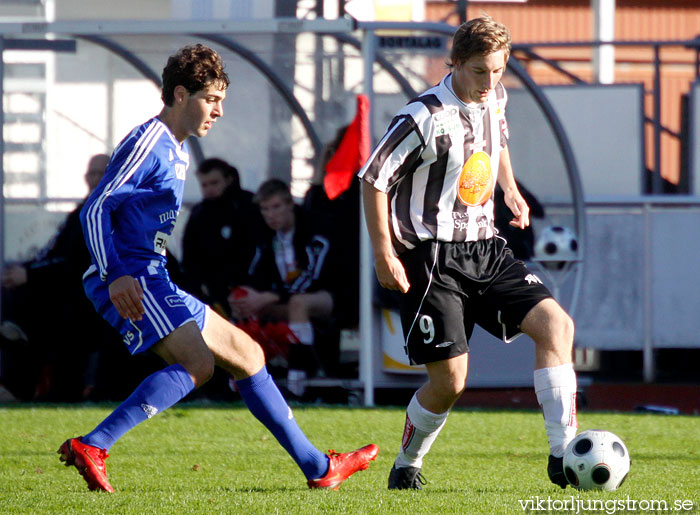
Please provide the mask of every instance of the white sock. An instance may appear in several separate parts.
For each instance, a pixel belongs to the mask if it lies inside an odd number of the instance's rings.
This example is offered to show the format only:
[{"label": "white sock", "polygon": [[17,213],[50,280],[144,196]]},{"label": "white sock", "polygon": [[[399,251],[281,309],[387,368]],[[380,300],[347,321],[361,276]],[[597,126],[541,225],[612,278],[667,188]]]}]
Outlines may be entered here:
[{"label": "white sock", "polygon": [[421,468],[423,458],[428,452],[446,421],[449,411],[439,414],[435,414],[420,406],[415,393],[406,410],[406,419],[401,449],[397,456],[395,463],[397,468],[412,466],[411,467]]},{"label": "white sock", "polygon": [[572,363],[534,370],[534,383],[537,400],[543,410],[545,422],[545,428],[549,443],[551,454],[556,457],[562,457],[567,444],[575,437],[577,428],[576,403],[576,392],[577,388],[576,377]]},{"label": "white sock", "polygon": [[313,327],[310,322],[290,322],[288,325],[290,330],[292,331],[299,341],[301,343],[307,345],[313,345],[314,341],[314,336]]},{"label": "white sock", "polygon": [[302,370],[289,369],[287,375],[287,387],[290,392],[297,396],[302,396],[305,391],[305,386],[303,382],[306,378],[306,372]]}]

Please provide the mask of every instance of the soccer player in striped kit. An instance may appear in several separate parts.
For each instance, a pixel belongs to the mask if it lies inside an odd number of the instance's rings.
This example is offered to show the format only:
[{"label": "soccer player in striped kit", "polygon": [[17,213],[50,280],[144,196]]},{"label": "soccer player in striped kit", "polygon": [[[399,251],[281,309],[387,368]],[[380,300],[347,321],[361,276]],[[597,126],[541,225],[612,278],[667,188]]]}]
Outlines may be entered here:
[{"label": "soccer player in striped kit", "polygon": [[373,443],[350,453],[322,453],[310,443],[295,421],[291,410],[267,372],[262,351],[256,342],[194,297],[181,290],[171,282],[165,267],[165,249],[181,205],[189,158],[183,143],[189,136],[204,137],[223,113],[223,103],[229,82],[219,55],[208,47],[199,44],[185,47],[169,58],[163,72],[162,98],[164,106],[160,114],[132,130],[114,151],[102,181],[88,199],[81,213],[83,229],[93,263],[84,275],[85,291],[98,312],[122,334],[124,343],[132,354],[152,350],[169,365],[146,378],[126,400],[92,431],[84,436],[66,440],[59,448],[60,460],[76,467],[92,490],[114,491],[107,477],[104,462],[110,447],[131,428],[171,406],[211,378],[216,364],[233,375],[239,392],[250,410],[273,434],[301,468],[310,488],[335,488],[358,470],[366,469],[379,450]]},{"label": "soccer player in striped kit", "polygon": [[362,178],[366,220],[373,246],[377,277],[382,287],[403,292],[401,314],[407,352],[411,363],[426,365],[429,380],[415,393],[407,409],[403,442],[389,477],[389,489],[420,489],[425,480],[420,472],[423,458],[445,423],[451,407],[464,391],[468,365],[468,344],[475,322],[507,343],[521,333],[528,334],[536,343],[534,382],[537,399],[543,409],[550,450],[548,473],[551,481],[565,489],[562,459],[564,448],[576,434],[576,378],[572,363],[574,323],[535,274],[514,258],[504,239],[495,231],[493,195],[496,182],[502,187],[506,204],[514,216],[510,224],[523,229],[529,225],[529,209],[515,183],[507,145],[509,137],[505,115],[507,95],[501,80],[510,52],[510,31],[488,16],[462,23],[454,35],[450,61],[451,72],[437,85],[409,102],[393,119],[387,131],[358,175]]}]

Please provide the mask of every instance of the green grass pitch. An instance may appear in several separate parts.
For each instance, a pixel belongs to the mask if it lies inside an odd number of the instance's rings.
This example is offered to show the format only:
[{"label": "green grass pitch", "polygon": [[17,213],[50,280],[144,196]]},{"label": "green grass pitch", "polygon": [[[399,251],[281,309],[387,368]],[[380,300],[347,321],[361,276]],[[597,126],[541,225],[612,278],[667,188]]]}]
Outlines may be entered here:
[{"label": "green grass pitch", "polygon": [[548,482],[545,469],[548,452],[541,414],[535,411],[454,410],[424,464],[423,473],[429,482],[422,491],[388,491],[385,484],[402,436],[404,407],[371,409],[315,406],[294,406],[295,417],[315,445],[322,450],[332,448],[344,453],[372,441],[381,447],[380,455],[368,470],[357,474],[335,491],[309,490],[299,469],[268,432],[241,405],[200,405],[192,403],[176,406],[132,430],[113,447],[106,466],[116,494],[90,492],[74,468],[64,468],[55,452],[63,439],[85,433],[110,412],[114,405],[65,406],[25,405],[0,407],[0,513],[114,513],[299,514],[332,513],[365,514],[440,514],[576,513],[577,506],[580,513],[698,513],[700,504],[700,417],[645,414],[579,413],[580,429],[603,428],[617,433],[626,443],[632,456],[632,470],[626,483],[616,492],[579,492],[568,488],[563,491]]}]

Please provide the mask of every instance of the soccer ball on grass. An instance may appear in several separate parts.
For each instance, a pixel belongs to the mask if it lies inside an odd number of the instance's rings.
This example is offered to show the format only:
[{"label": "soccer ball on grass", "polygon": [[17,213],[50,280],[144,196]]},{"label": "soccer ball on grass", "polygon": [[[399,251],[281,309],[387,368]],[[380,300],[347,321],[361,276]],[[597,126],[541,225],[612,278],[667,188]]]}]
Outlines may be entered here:
[{"label": "soccer ball on grass", "polygon": [[577,489],[584,490],[597,490],[615,491],[624,481],[629,473],[631,461],[627,448],[620,438],[611,432],[600,430],[586,430],[577,435],[569,444],[564,452],[563,463],[565,476],[570,485]]}]

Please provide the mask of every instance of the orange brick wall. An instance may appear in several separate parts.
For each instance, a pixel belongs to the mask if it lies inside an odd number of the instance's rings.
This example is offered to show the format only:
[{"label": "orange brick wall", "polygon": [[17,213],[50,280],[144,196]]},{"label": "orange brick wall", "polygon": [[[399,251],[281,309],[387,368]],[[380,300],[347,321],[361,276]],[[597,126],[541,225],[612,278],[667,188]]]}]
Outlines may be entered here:
[{"label": "orange brick wall", "polygon": [[[593,16],[590,0],[529,0],[523,4],[510,4],[491,2],[469,2],[466,18],[473,18],[485,12],[510,27],[514,43],[559,42],[580,42],[593,40]],[[616,0],[615,31],[617,40],[647,41],[691,40],[700,34],[700,0]],[[662,48],[661,91],[661,123],[675,133],[681,132],[681,98],[687,93],[696,73],[695,52],[681,47]],[[650,118],[654,118],[652,93],[654,76],[652,47],[616,47],[616,82],[641,82],[646,85],[645,114]],[[534,48],[542,56],[558,61],[563,67],[587,81],[592,80],[591,47],[579,48]],[[681,146],[678,139],[662,133],[661,158],[661,176],[672,184],[681,183]],[[525,60],[528,71],[539,85],[570,83],[569,79],[541,63]],[[426,19],[456,24],[459,20],[454,3],[428,1],[426,7]],[[653,170],[654,158],[652,125],[647,123],[646,134],[647,166]]]}]

